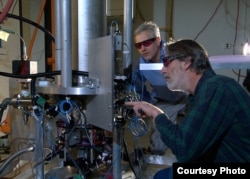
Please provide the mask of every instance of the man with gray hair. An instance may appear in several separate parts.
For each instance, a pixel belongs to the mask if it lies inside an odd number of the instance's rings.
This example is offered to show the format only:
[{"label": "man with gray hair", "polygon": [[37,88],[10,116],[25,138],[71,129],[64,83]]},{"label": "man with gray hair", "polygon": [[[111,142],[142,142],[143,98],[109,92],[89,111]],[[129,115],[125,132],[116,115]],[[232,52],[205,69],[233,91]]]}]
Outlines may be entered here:
[{"label": "man with gray hair", "polygon": [[[188,92],[190,104],[188,114],[177,124],[173,124],[169,119],[166,113],[159,108],[145,101],[137,102],[126,102],[125,104],[133,108],[137,116],[141,118],[151,118],[152,122],[156,127],[160,133],[161,138],[167,146],[171,149],[172,153],[176,156],[178,163],[190,163],[195,164],[210,163],[209,167],[213,163],[250,163],[250,130],[250,97],[246,90],[235,80],[229,77],[216,74],[211,66],[206,49],[196,41],[188,39],[182,39],[167,45],[168,54],[164,57],[162,70],[161,71],[168,85],[169,89],[179,89]],[[170,167],[159,171],[155,174],[154,179],[171,179],[174,170]]]},{"label": "man with gray hair", "polygon": [[[141,97],[140,100],[146,101],[159,107],[165,112],[167,113],[171,121],[174,123],[176,122],[177,116],[180,112],[184,111],[186,106],[186,100],[187,95],[185,93],[178,91],[173,91],[169,90],[163,75],[162,75],[160,70],[143,70],[135,69],[136,79],[136,92],[140,94]],[[138,65],[140,64],[163,63],[163,59],[165,56],[165,41],[161,39],[160,30],[157,24],[152,21],[141,23],[141,25],[134,31],[134,44],[136,48],[140,55]],[[154,154],[163,155],[167,149],[167,146],[161,141],[158,130],[153,127],[155,125],[150,125],[152,129],[151,134],[150,147],[150,151]]]}]

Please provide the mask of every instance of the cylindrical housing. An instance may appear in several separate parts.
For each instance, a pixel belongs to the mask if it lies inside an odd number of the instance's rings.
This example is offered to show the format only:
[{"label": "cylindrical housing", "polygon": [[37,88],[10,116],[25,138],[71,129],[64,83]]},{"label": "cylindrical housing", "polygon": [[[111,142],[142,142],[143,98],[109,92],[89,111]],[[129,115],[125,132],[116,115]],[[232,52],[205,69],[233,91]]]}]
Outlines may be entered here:
[{"label": "cylindrical housing", "polygon": [[106,30],[107,32],[106,17],[106,1],[100,0],[78,0],[78,60],[78,70],[80,71],[84,71],[88,72],[88,46],[89,40],[107,35]]}]

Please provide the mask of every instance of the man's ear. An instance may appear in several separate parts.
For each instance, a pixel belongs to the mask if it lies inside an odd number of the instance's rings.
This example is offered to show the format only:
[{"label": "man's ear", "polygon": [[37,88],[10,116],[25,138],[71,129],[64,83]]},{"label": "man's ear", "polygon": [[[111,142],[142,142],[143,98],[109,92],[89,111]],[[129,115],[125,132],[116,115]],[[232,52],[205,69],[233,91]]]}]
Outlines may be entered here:
[{"label": "man's ear", "polygon": [[193,57],[188,56],[188,58],[187,56],[185,60],[183,64],[182,62],[183,66],[183,69],[187,70],[190,69],[192,61],[191,63],[191,58]]},{"label": "man's ear", "polygon": [[161,39],[161,37],[157,37],[156,40],[157,40],[157,44],[160,45]]}]

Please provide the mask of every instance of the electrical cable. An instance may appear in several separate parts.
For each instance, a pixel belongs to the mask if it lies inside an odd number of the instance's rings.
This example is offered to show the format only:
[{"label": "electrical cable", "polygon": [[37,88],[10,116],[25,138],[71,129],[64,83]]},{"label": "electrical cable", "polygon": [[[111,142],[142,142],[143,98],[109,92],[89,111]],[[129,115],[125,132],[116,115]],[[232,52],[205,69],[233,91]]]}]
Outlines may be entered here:
[{"label": "electrical cable", "polygon": [[55,41],[55,39],[52,33],[48,30],[42,26],[26,18],[18,16],[14,14],[7,14],[6,17],[13,18],[13,19],[17,19],[17,20],[25,22],[35,27],[36,27],[45,33],[50,39],[50,40]]},{"label": "electrical cable", "polygon": [[137,137],[141,137],[145,135],[147,132],[147,126],[146,122],[142,119],[141,118],[137,118],[135,115],[134,118],[133,116],[129,125],[129,129],[130,129],[132,134]]},{"label": "electrical cable", "polygon": [[128,160],[130,167],[135,175],[137,177],[135,178],[139,178],[137,176],[137,174],[134,168],[130,157],[128,151],[127,144],[124,138],[123,137],[123,141],[126,154],[128,156]]},{"label": "electrical cable", "polygon": [[[22,20],[19,24],[19,33],[21,38],[19,39],[21,39],[20,42],[20,47],[21,57],[21,61],[27,60],[27,54],[25,42],[22,37],[23,37],[23,24]],[[18,8],[19,12],[19,16],[23,16],[23,4],[22,0],[20,0],[18,5],[19,9]],[[13,14],[16,3],[13,8],[13,11],[11,13]],[[25,53],[24,51],[25,48]],[[16,2],[17,4],[17,1]]]},{"label": "electrical cable", "polygon": [[[138,118],[134,113],[129,124],[129,129],[130,129],[132,134],[137,137],[141,137],[145,135],[146,134],[148,129],[147,130],[147,125],[145,121],[141,118]],[[129,91],[130,97],[129,95],[130,99],[128,100],[133,101],[140,101],[142,98],[142,96],[140,97],[138,97],[138,95],[136,91],[136,82],[139,71],[135,71],[134,75],[133,75]],[[142,90],[142,94],[143,96],[143,88]],[[133,93],[133,96],[130,94]],[[141,86],[144,87],[144,85]]]},{"label": "electrical cable", "polygon": [[12,101],[12,98],[5,98],[0,105],[0,125],[2,121],[2,118],[4,111],[7,107]]},{"label": "electrical cable", "polygon": [[220,0],[220,1],[217,6],[214,12],[207,22],[204,26],[200,31],[199,33],[198,31],[198,33],[194,39],[194,40],[198,40],[197,39],[200,35],[206,28],[216,14],[223,1],[224,0]]},{"label": "electrical cable", "polygon": [[237,0],[237,9],[236,13],[237,13],[236,17],[235,26],[235,32],[233,44],[233,56],[235,53],[235,47],[238,34],[238,26],[239,14],[240,2],[241,1]]},{"label": "electrical cable", "polygon": [[143,15],[140,8],[139,7],[139,1],[136,1],[136,11],[139,15],[140,19],[144,22],[146,21],[146,19]]},{"label": "electrical cable", "polygon": [[168,34],[169,39],[172,38],[174,39],[173,34],[173,16],[174,4],[174,0],[170,0],[170,4],[171,8],[168,10],[172,11],[170,13],[170,19],[169,17],[170,23],[169,21],[170,26],[169,31],[169,36]]},{"label": "electrical cable", "polygon": [[[15,74],[4,72],[0,72],[0,76],[11,77],[9,78],[25,79],[31,78],[46,77],[51,78],[51,76],[61,75],[61,71],[52,71],[50,72],[41,73],[31,74],[26,75],[20,74]],[[88,76],[88,72],[80,71],[72,70],[73,75],[79,75]]]},{"label": "electrical cable", "polygon": [[[235,24],[235,32],[233,44],[233,55],[235,55],[235,47],[238,34],[238,26],[239,14],[240,2],[241,1],[237,0],[237,12]],[[241,69],[239,69],[238,74],[238,82],[240,81],[241,73]],[[236,74],[237,74],[233,68],[232,71]]]},{"label": "electrical cable", "polygon": [[33,145],[32,147],[26,148],[22,150],[21,150],[14,154],[5,161],[5,163],[0,166],[0,174],[1,174],[12,160],[19,156],[28,152],[33,152],[35,147]]},{"label": "electrical cable", "polygon": [[[77,164],[72,155],[69,151],[68,154],[68,155],[70,159],[73,163],[74,165],[78,170],[81,176],[84,176],[84,173],[80,166]],[[72,136],[73,132],[77,126],[77,122],[73,127],[69,133],[69,135],[68,135],[66,140],[67,142],[66,141],[66,146],[65,146],[68,152],[69,150],[70,152],[69,148],[69,141],[71,138],[71,134]],[[78,120],[80,120],[79,118]]]}]

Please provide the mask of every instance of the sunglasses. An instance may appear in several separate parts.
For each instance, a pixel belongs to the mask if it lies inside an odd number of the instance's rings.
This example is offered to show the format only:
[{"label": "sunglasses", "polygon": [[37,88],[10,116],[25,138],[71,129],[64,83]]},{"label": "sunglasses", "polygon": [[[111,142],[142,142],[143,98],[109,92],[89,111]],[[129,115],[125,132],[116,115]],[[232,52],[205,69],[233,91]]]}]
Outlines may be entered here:
[{"label": "sunglasses", "polygon": [[142,45],[145,47],[147,47],[151,45],[156,39],[155,37],[138,43],[135,43],[135,47],[138,49],[141,49]]},{"label": "sunglasses", "polygon": [[164,67],[168,67],[169,65],[173,60],[183,58],[187,56],[183,54],[175,54],[177,55],[167,56],[163,58],[163,63]]}]

